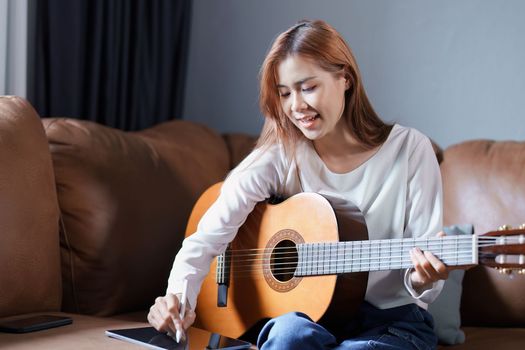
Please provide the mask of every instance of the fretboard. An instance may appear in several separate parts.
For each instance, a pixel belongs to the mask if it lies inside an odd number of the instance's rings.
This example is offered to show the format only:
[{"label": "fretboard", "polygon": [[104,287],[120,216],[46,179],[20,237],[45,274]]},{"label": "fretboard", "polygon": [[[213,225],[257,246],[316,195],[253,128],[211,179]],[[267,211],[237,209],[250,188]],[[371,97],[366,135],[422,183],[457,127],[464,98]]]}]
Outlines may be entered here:
[{"label": "fretboard", "polygon": [[338,242],[306,243],[297,245],[298,257],[298,263],[295,276],[308,276],[338,274],[356,272],[390,270],[409,268],[413,266],[409,252],[412,248],[417,247],[424,251],[430,251],[447,265],[452,266],[478,264],[478,245],[477,236],[463,236],[454,236],[423,238],[410,238]]}]

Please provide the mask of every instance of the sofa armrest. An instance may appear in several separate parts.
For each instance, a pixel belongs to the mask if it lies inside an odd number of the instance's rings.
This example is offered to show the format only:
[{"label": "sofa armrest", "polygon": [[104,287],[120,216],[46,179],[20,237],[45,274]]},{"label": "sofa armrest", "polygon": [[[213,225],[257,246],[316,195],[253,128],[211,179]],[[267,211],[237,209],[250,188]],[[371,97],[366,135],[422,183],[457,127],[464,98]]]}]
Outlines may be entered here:
[{"label": "sofa armrest", "polygon": [[0,97],[0,267],[0,317],[38,311],[59,310],[61,301],[61,286],[58,231],[58,209],[53,170],[46,137],[38,116],[32,107],[23,99],[16,97]]}]

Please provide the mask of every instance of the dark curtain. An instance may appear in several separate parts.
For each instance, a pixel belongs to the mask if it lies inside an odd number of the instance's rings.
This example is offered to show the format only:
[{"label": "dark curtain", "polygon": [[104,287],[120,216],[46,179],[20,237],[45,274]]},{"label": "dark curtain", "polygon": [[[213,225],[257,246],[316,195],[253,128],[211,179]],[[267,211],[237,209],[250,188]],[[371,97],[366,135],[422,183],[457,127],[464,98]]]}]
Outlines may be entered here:
[{"label": "dark curtain", "polygon": [[35,23],[34,46],[30,52],[30,71],[28,98],[41,116],[68,117],[91,120],[103,124],[125,130],[139,130],[163,121],[181,117],[183,100],[191,14],[191,0],[37,0],[32,4]]}]

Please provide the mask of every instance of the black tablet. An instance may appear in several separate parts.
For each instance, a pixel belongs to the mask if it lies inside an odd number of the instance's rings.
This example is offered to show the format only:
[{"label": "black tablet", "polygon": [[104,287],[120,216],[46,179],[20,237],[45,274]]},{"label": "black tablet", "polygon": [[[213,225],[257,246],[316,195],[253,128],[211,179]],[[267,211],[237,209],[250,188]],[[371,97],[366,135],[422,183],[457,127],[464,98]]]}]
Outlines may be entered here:
[{"label": "black tablet", "polygon": [[152,327],[137,328],[112,330],[105,331],[107,336],[137,344],[153,349],[168,350],[192,350],[215,349],[233,350],[236,349],[249,349],[251,344],[244,341],[223,336],[216,333],[209,332],[193,327],[190,328],[187,333],[186,341],[178,343],[169,335],[157,331]]}]

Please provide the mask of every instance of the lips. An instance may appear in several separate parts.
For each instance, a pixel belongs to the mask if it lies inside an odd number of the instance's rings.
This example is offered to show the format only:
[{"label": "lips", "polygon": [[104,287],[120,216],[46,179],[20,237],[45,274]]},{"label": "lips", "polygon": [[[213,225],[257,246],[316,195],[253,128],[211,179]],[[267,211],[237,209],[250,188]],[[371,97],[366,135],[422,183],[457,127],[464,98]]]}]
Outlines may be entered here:
[{"label": "lips", "polygon": [[319,114],[315,114],[315,115],[304,116],[300,118],[296,118],[296,119],[301,125],[305,127],[309,127],[312,126],[315,121],[315,120],[319,118]]}]

